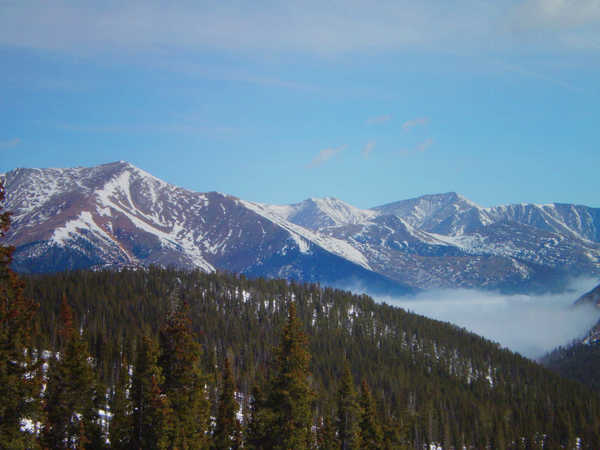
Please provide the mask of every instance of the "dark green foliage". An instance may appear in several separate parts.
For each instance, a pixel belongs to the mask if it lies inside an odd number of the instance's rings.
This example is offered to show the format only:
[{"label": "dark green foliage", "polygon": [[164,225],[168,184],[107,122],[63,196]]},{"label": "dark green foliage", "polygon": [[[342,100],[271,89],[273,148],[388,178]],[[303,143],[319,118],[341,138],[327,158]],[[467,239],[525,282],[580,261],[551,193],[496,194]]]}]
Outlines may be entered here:
[{"label": "dark green foliage", "polygon": [[317,447],[322,450],[335,450],[339,449],[339,443],[336,435],[336,431],[331,419],[329,415],[325,415],[325,416],[321,418],[319,426],[317,430]]},{"label": "dark green foliage", "polygon": [[354,383],[348,362],[345,362],[344,369],[338,394],[336,428],[337,426],[337,435],[341,450],[357,449],[361,448],[359,423],[360,417],[360,409],[354,388]]},{"label": "dark green foliage", "polygon": [[213,442],[215,449],[224,449],[237,448],[236,437],[239,433],[240,425],[236,417],[238,406],[235,400],[235,385],[229,359],[225,358],[223,364],[223,371],[221,385],[221,392],[219,398]]},{"label": "dark green foliage", "polygon": [[158,442],[168,442],[169,436],[168,430],[163,429],[163,424],[170,422],[164,418],[169,414],[169,404],[160,400],[161,396],[159,385],[162,381],[162,375],[158,363],[158,345],[150,338],[144,335],[138,343],[137,354],[134,366],[131,391],[133,412],[132,448],[142,448],[146,449],[159,448]]},{"label": "dark green foliage", "polygon": [[124,450],[129,449],[132,441],[133,433],[133,405],[131,399],[131,378],[129,374],[129,367],[124,357],[121,362],[121,369],[111,396],[110,406],[110,410],[112,414],[109,437],[111,448],[115,449]]},{"label": "dark green foliage", "polygon": [[43,432],[43,444],[50,448],[102,448],[104,440],[100,428],[98,414],[99,401],[102,394],[97,391],[97,382],[92,365],[89,360],[89,354],[86,343],[75,328],[73,322],[72,311],[64,296],[61,308],[61,326],[59,333],[61,339],[60,356],[55,356],[50,359],[49,363],[47,387],[44,396],[44,406],[45,422]]},{"label": "dark green foliage", "polygon": [[[199,362],[206,374],[214,373],[214,364],[229,355],[238,388],[245,398],[243,407],[249,419],[245,426],[245,446],[249,448],[272,448],[277,412],[269,407],[277,371],[277,353],[272,351],[281,344],[281,331],[288,321],[286,304],[295,303],[298,322],[310,338],[307,349],[311,356],[309,386],[316,393],[311,411],[311,423],[324,424],[326,415],[333,422],[345,359],[350,364],[353,380],[365,379],[370,388],[384,436],[384,448],[421,448],[430,441],[477,448],[503,441],[508,448],[522,442],[530,447],[545,434],[548,443],[567,446],[573,436],[581,438],[583,448],[599,448],[600,406],[598,395],[578,384],[561,378],[535,363],[455,326],[424,318],[384,304],[377,304],[367,297],[313,285],[302,285],[279,280],[253,280],[222,273],[211,274],[151,268],[147,270],[113,272],[76,272],[32,277],[28,280],[25,295],[40,302],[41,313],[34,325],[40,330],[38,348],[58,349],[57,312],[62,293],[66,293],[74,307],[76,320],[83,329],[103,380],[111,387],[116,382],[122,352],[130,362],[135,360],[135,345],[145,333],[156,339],[169,314],[173,297],[186,300],[190,307],[191,326],[203,350]],[[158,376],[156,385],[162,390],[159,399],[172,401]],[[252,387],[255,383],[260,388],[252,399]]]},{"label": "dark green foliage", "polygon": [[288,319],[282,331],[281,341],[276,353],[276,365],[267,406],[274,412],[275,422],[271,431],[276,449],[306,449],[310,442],[310,429],[312,422],[311,404],[313,395],[309,382],[309,370],[310,354],[308,350],[308,341],[297,318],[295,303],[289,303]]},{"label": "dark green foliage", "polygon": [[274,444],[272,438],[272,431],[275,421],[275,413],[268,406],[266,395],[264,391],[263,380],[259,377],[252,389],[251,394],[249,421],[246,427],[245,440],[246,447],[252,449],[273,448]]},{"label": "dark green foliage", "polygon": [[576,343],[567,347],[562,347],[545,356],[542,360],[543,364],[563,376],[580,382],[588,386],[594,390],[600,392],[600,360],[600,342],[594,342],[590,344]]},{"label": "dark green foliage", "polygon": [[369,388],[366,380],[362,380],[359,402],[360,408],[360,416],[359,429],[361,448],[366,449],[381,449],[383,440],[381,427],[378,422],[376,408]]},{"label": "dark green foliage", "polygon": [[[32,356],[31,339],[33,319],[37,310],[37,304],[23,295],[24,283],[9,267],[14,248],[0,245],[0,442],[4,448],[22,448],[34,446],[32,435],[21,431],[21,418],[28,418],[34,421],[39,418],[39,396],[41,384],[38,364]],[[10,213],[1,211],[4,198],[4,187],[0,182],[0,239],[4,236],[10,225]]]},{"label": "dark green foliage", "polygon": [[311,429],[312,421],[312,414],[311,405],[313,397],[313,393],[309,383],[309,372],[310,354],[308,350],[308,342],[297,317],[295,304],[291,302],[288,308],[288,316],[281,332],[280,342],[275,353],[275,363],[266,397],[259,386],[255,386],[249,435],[251,448],[279,449],[306,449],[311,445],[312,439]]},{"label": "dark green foliage", "polygon": [[167,397],[174,412],[174,433],[172,445],[180,449],[199,449],[208,447],[208,441],[205,433],[208,428],[209,406],[207,395],[204,388],[205,382],[200,365],[201,347],[194,337],[191,328],[191,323],[188,304],[184,302],[176,306],[175,310],[169,315],[160,333],[160,354],[158,362],[165,380],[161,384],[162,391]]}]

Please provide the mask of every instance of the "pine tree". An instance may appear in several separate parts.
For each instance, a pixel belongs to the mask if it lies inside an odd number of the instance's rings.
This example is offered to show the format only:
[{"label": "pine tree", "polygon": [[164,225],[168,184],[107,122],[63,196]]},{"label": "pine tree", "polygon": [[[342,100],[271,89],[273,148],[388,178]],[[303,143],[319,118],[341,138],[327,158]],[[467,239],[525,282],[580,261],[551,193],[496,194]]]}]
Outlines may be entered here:
[{"label": "pine tree", "polygon": [[244,441],[246,447],[250,449],[272,449],[274,445],[273,440],[272,429],[275,419],[273,411],[268,407],[267,400],[267,396],[263,389],[263,382],[260,372],[251,391],[249,422],[246,424]]},{"label": "pine tree", "polygon": [[204,388],[205,382],[200,366],[201,349],[191,330],[191,321],[189,315],[189,305],[184,302],[176,307],[175,311],[170,314],[165,325],[160,331],[160,353],[159,362],[164,378],[162,385],[162,391],[168,398],[175,415],[175,439],[173,446],[182,449],[208,448],[208,442],[207,436],[209,413],[209,402]]},{"label": "pine tree", "polygon": [[338,393],[337,432],[341,450],[357,449],[360,448],[359,433],[359,424],[360,408],[357,401],[352,376],[348,362],[346,360],[340,387]]},{"label": "pine tree", "polygon": [[159,449],[160,445],[169,446],[171,430],[165,426],[170,424],[169,414],[171,409],[167,399],[162,396],[159,386],[162,380],[161,371],[157,364],[158,358],[158,347],[148,336],[144,336],[138,344],[136,361],[132,381],[133,429],[131,440],[131,449]]},{"label": "pine tree", "polygon": [[339,443],[337,439],[334,426],[333,426],[331,418],[327,415],[322,418],[317,431],[317,447],[321,450],[335,450],[339,449]]},{"label": "pine tree", "polygon": [[50,360],[47,386],[44,396],[44,410],[46,421],[43,431],[43,440],[45,445],[51,448],[84,448],[87,442],[91,448],[101,448],[104,441],[99,423],[97,407],[98,395],[94,370],[89,360],[87,345],[73,325],[73,313],[64,295],[61,310],[61,326],[60,333],[61,341],[60,356],[56,356]]},{"label": "pine tree", "polygon": [[[188,448],[190,447],[180,447],[174,444],[178,438],[177,433],[176,416],[168,397],[161,392],[156,375],[151,377],[151,381],[149,421],[153,431],[149,435],[144,437],[147,442],[147,447],[142,448],[162,450],[171,449]],[[149,437],[153,438],[153,442],[149,442]]]},{"label": "pine tree", "polygon": [[239,422],[236,417],[238,407],[234,397],[235,393],[235,386],[232,372],[228,358],[224,358],[223,366],[222,385],[219,400],[216,419],[215,434],[214,432],[213,443],[215,449],[227,449],[236,448],[236,444],[235,440],[237,432],[239,429]]},{"label": "pine tree", "polygon": [[133,426],[133,408],[131,398],[131,379],[126,358],[123,356],[121,362],[121,367],[119,373],[119,377],[115,385],[110,401],[112,417],[110,424],[109,437],[111,448],[119,450],[129,449],[132,440]]},{"label": "pine tree", "polygon": [[[37,420],[40,406],[38,401],[41,386],[39,370],[40,363],[33,361],[31,343],[32,322],[37,310],[38,305],[23,295],[24,284],[10,268],[14,247],[0,246],[0,437],[0,441],[6,448],[23,448],[33,446],[33,435],[21,431],[21,419]],[[5,193],[3,185],[0,181],[0,238],[5,236],[10,224],[10,213],[2,212]]]},{"label": "pine tree", "polygon": [[277,351],[277,363],[267,406],[272,410],[275,421],[272,428],[273,447],[277,449],[304,449],[309,447],[312,435],[311,430],[312,418],[311,405],[313,398],[313,393],[309,384],[309,370],[310,354],[308,350],[308,340],[297,317],[295,305],[292,301],[289,306],[288,319],[282,331],[281,341]]},{"label": "pine tree", "polygon": [[382,430],[377,420],[377,414],[374,402],[369,388],[367,382],[363,379],[361,384],[360,405],[360,424],[359,422],[361,448],[366,449],[380,449],[382,445]]}]

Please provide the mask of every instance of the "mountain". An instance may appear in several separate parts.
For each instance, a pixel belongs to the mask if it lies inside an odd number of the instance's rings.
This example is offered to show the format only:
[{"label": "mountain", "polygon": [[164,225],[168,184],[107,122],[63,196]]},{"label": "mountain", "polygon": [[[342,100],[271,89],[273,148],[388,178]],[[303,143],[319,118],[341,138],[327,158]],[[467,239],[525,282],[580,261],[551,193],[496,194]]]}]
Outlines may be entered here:
[{"label": "mountain", "polygon": [[31,273],[104,266],[147,266],[152,264],[199,269],[205,271],[225,270],[255,276],[279,277],[335,284],[358,282],[396,293],[406,293],[412,290],[373,271],[363,257],[345,242],[321,236],[287,221],[274,219],[259,205],[216,192],[196,193],[170,185],[125,162],[118,162],[90,168],[58,169],[18,169],[2,176],[7,192],[6,209],[13,212],[12,225],[7,236],[8,243],[15,246],[14,267],[21,272]]},{"label": "mountain", "polygon": [[298,215],[295,211],[307,210],[307,202],[287,208],[294,208],[294,214],[284,207],[273,207],[272,211],[291,221],[331,237],[346,241],[363,254],[373,270],[407,284],[422,288],[440,287],[497,288],[508,291],[560,289],[569,277],[581,275],[598,275],[600,271],[600,243],[596,232],[600,227],[600,209],[564,204],[541,205],[529,204],[513,205],[484,208],[455,193],[427,195],[365,210],[353,209],[342,202],[326,199],[326,207],[311,199],[311,213]]},{"label": "mountain", "polygon": [[321,199],[311,198],[296,204],[279,206],[271,205],[266,205],[267,209],[273,214],[299,225],[312,230],[317,231],[330,227],[362,223],[378,214],[374,211],[370,210],[362,210],[340,200],[329,197]]},{"label": "mountain", "polygon": [[13,224],[6,239],[16,247],[15,268],[22,272],[45,272],[85,267],[157,265],[240,272],[252,276],[278,277],[402,293],[424,288],[483,288],[517,291],[560,289],[570,276],[600,275],[600,209],[564,204],[522,204],[484,208],[455,193],[429,195],[362,210],[335,198],[310,199],[291,205],[270,205],[247,201],[218,192],[198,193],[173,186],[128,163],[122,161],[89,168],[57,169],[16,169],[0,176],[7,189],[7,210],[13,211]]}]

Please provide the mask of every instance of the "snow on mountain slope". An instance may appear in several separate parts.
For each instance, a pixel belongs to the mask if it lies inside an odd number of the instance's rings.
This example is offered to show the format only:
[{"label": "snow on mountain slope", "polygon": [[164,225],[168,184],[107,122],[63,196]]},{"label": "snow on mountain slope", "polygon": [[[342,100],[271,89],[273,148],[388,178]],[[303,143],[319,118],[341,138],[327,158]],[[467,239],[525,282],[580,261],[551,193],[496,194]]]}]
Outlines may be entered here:
[{"label": "snow on mountain slope", "polygon": [[407,288],[372,271],[365,257],[346,242],[313,232],[273,214],[262,206],[220,193],[196,193],[170,185],[125,162],[118,162],[91,168],[61,169],[20,169],[6,174],[7,198],[6,208],[14,212],[15,220],[6,239],[16,246],[15,267],[23,272],[38,272],[99,266],[119,266],[156,264],[195,268],[207,271],[219,269],[261,276],[278,276],[322,282],[340,282],[345,279],[361,280],[398,292],[408,292]]},{"label": "snow on mountain slope", "polygon": [[512,221],[532,226],[548,231],[569,235],[581,239],[600,242],[600,209],[568,204],[549,204],[545,205],[529,204],[515,204],[486,208],[485,212],[495,221]]},{"label": "snow on mountain slope", "polygon": [[[481,209],[478,205],[458,194],[451,192],[451,193],[427,195],[416,198],[396,202],[376,207],[372,209],[386,215],[394,215],[402,219],[415,228],[426,231],[437,232],[440,234],[455,234],[459,231],[446,224],[447,230],[441,231],[438,227],[443,224],[447,223],[449,219],[455,218],[474,209],[479,210]],[[484,225],[491,222],[483,215],[480,224]]]},{"label": "snow on mountain slope", "polygon": [[274,215],[301,226],[316,231],[328,227],[362,223],[378,214],[372,210],[363,210],[355,207],[347,203],[332,197],[326,197],[324,198],[311,198],[296,204],[290,205],[262,205],[264,210],[268,210],[271,215]]},{"label": "snow on mountain slope", "polygon": [[7,187],[7,209],[13,211],[13,224],[7,236],[8,242],[16,246],[15,267],[27,273],[109,265],[116,266],[159,264],[193,268],[209,271],[219,269],[261,276],[276,276],[313,281],[362,279],[388,286],[394,283],[420,288],[445,287],[475,287],[523,289],[533,286],[542,288],[564,276],[600,274],[600,210],[583,206],[559,204],[544,205],[526,204],[483,208],[455,193],[428,195],[363,211],[335,198],[311,199],[288,206],[267,205],[243,200],[220,193],[198,193],[173,186],[130,164],[122,161],[89,168],[57,169],[17,169],[1,175]]},{"label": "snow on mountain slope", "polygon": [[73,242],[79,242],[78,247],[85,254],[84,247],[90,247],[89,253],[102,254],[101,260],[108,264],[137,264],[144,259],[135,240],[145,241],[147,245],[166,250],[156,261],[187,262],[204,270],[214,270],[213,266],[204,259],[196,244],[196,236],[184,228],[185,218],[184,209],[177,206],[187,197],[188,210],[205,204],[206,198],[200,194],[190,195],[157,179],[125,162],[118,162],[91,168],[28,170],[11,174],[7,178],[7,208],[15,212],[10,235],[17,246],[37,242],[41,246],[74,247]]},{"label": "snow on mountain slope", "polygon": [[315,233],[294,223],[288,221],[278,214],[281,210],[277,207],[274,208],[267,205],[246,201],[241,201],[245,206],[266,218],[273,221],[292,233],[295,239],[301,243],[305,239],[315,243],[325,249],[355,263],[371,271],[368,261],[361,252],[345,241]]}]

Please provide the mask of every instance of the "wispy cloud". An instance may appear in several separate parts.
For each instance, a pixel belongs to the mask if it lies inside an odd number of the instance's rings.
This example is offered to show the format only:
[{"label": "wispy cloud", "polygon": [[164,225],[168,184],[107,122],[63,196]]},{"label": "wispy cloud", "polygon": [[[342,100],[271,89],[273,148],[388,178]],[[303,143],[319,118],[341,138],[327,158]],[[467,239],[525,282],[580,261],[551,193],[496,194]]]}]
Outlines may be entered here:
[{"label": "wispy cloud", "polygon": [[391,120],[391,115],[387,114],[388,115],[382,115],[369,118],[366,122],[368,125],[381,124],[387,122]]},{"label": "wispy cloud", "polygon": [[536,46],[544,47],[553,51],[562,49],[589,50],[596,51],[600,49],[600,0],[525,0],[514,5],[507,15],[507,24],[511,32],[511,36],[525,42],[530,47]]},{"label": "wispy cloud", "polygon": [[20,144],[22,142],[20,138],[15,138],[7,140],[1,141],[0,142],[0,148],[4,149],[13,148]]},{"label": "wispy cloud", "polygon": [[530,70],[524,67],[511,64],[503,63],[499,63],[502,69],[511,72],[530,78],[536,79],[542,81],[552,84],[574,92],[583,92],[583,89],[570,83],[564,81],[548,75],[538,72]]},{"label": "wispy cloud", "polygon": [[432,138],[427,138],[427,139],[419,144],[418,144],[416,148],[417,152],[424,152],[430,148],[432,146],[434,142]]},{"label": "wispy cloud", "polygon": [[418,118],[417,118],[405,121],[402,125],[402,129],[406,131],[418,126],[423,126],[429,123],[429,118],[427,117],[420,117]]},{"label": "wispy cloud", "polygon": [[73,51],[117,50],[158,52],[171,49],[297,52],[320,54],[349,54],[418,49],[459,50],[487,47],[493,50],[514,48],[515,32],[544,29],[555,33],[551,44],[539,38],[536,44],[540,49],[558,50],[552,46],[557,40],[566,48],[597,42],[600,35],[600,6],[598,0],[525,0],[521,2],[501,2],[460,0],[447,7],[436,0],[411,1],[407,0],[381,0],[375,4],[362,0],[334,0],[327,2],[308,0],[301,2],[232,2],[212,0],[197,2],[164,2],[160,0],[133,0],[126,2],[68,1],[20,0],[3,3],[0,18],[0,44],[21,47]]},{"label": "wispy cloud", "polygon": [[598,25],[600,22],[600,1],[596,0],[578,0],[574,2],[570,0],[526,0],[514,8],[515,19],[519,20],[519,24],[523,27],[532,28],[550,28],[556,31],[563,29],[574,29],[583,27],[587,25]]},{"label": "wispy cloud", "polygon": [[431,138],[427,138],[426,140],[418,144],[414,147],[409,149],[404,149],[399,152],[402,156],[408,156],[414,154],[423,153],[429,149],[434,143],[434,140]]},{"label": "wispy cloud", "polygon": [[319,166],[330,160],[336,156],[344,150],[346,146],[344,145],[339,147],[331,148],[327,148],[320,151],[307,166],[307,168],[314,168]]},{"label": "wispy cloud", "polygon": [[362,150],[362,154],[365,158],[369,157],[369,156],[374,149],[376,145],[376,142],[373,140],[371,140],[364,146]]}]

